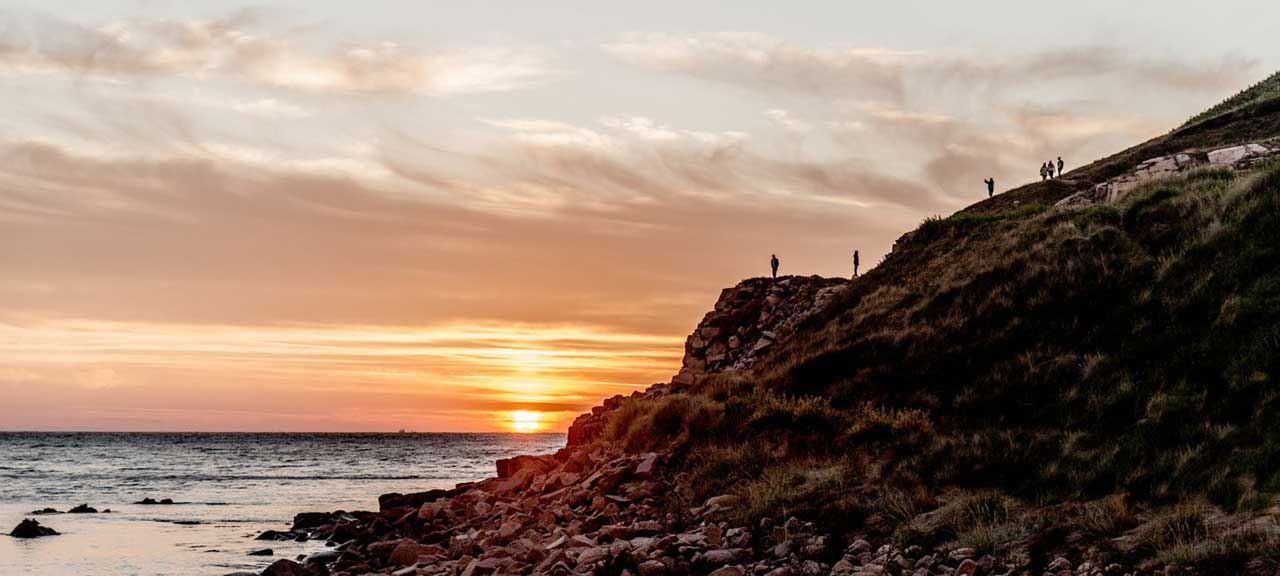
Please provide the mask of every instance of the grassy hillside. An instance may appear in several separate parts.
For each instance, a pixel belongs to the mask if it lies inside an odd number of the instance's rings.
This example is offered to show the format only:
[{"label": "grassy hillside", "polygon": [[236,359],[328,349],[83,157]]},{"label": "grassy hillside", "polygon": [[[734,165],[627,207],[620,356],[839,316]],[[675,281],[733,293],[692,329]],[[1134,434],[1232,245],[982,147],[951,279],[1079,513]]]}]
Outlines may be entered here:
[{"label": "grassy hillside", "polygon": [[1194,124],[1249,105],[1255,103],[1280,97],[1280,72],[1277,73],[1229,98],[1190,119],[1184,126]]},{"label": "grassy hillside", "polygon": [[1066,180],[1034,184],[944,219],[931,219],[903,240],[886,262],[852,284],[839,303],[811,319],[749,374],[720,375],[690,394],[624,405],[605,434],[633,451],[670,448],[686,459],[690,501],[727,490],[745,496],[744,520],[798,513],[852,532],[884,532],[1032,558],[1050,547],[1101,547],[1126,558],[1240,569],[1248,558],[1280,561],[1280,532],[1245,523],[1276,504],[1280,489],[1280,196],[1280,166],[1251,172],[1203,171],[1149,185],[1120,203],[1077,210],[1050,210],[1051,203],[1077,189],[1121,173],[1147,158],[1195,147],[1223,145],[1280,135],[1280,102],[1253,96],[1230,100],[1203,120],[1068,174]]},{"label": "grassy hillside", "polygon": [[1063,178],[1023,186],[970,206],[961,212],[1000,212],[1027,205],[1050,205],[1074,193],[1088,189],[1126,172],[1145,160],[1189,150],[1205,150],[1280,136],[1280,72],[1264,81],[1206,112],[1170,133],[1132,147],[1116,154],[1067,171]]}]

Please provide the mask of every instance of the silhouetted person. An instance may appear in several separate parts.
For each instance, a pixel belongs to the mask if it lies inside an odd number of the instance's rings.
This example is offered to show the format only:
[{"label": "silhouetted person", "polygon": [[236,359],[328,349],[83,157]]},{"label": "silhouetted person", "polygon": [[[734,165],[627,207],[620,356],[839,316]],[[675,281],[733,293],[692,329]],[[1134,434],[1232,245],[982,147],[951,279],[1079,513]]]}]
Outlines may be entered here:
[{"label": "silhouetted person", "polygon": [[994,178],[990,178],[983,180],[988,189],[988,193],[990,199],[993,196],[995,183]]},{"label": "silhouetted person", "polygon": [[771,255],[771,261],[770,261],[772,273],[772,277],[776,279],[778,269],[779,265],[779,261],[776,255]]},{"label": "silhouetted person", "polygon": [[1042,165],[1040,171],[1040,175],[1042,179],[1042,181],[1046,179],[1047,177],[1048,172],[1047,165],[1042,163]]},{"label": "silhouetted person", "polygon": [[854,277],[857,277],[859,274],[859,265],[860,263],[858,250],[855,250],[853,254]]},{"label": "silhouetted person", "polygon": [[1046,165],[1049,180],[1054,178],[1054,163],[1050,160]]},{"label": "silhouetted person", "polygon": [[1060,155],[1057,159],[1057,168],[1058,176],[1061,177],[1064,171],[1064,163]]}]

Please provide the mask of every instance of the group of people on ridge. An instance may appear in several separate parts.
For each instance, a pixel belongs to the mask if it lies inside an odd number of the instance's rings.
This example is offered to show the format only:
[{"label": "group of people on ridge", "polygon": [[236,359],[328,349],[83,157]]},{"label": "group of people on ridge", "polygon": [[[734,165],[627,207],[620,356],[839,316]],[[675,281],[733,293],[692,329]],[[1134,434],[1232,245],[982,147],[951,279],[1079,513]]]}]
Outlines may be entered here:
[{"label": "group of people on ridge", "polygon": [[[1050,160],[1042,165],[1040,172],[1042,180],[1049,179],[1053,179],[1055,176],[1055,164],[1053,160]],[[1056,162],[1056,172],[1060,178],[1064,171],[1064,163],[1061,157],[1059,156]]]},{"label": "group of people on ridge", "polygon": [[[770,260],[771,272],[772,278],[776,279],[780,262],[776,254],[772,254]],[[854,272],[852,276],[857,277],[859,274],[860,259],[858,250],[854,250],[852,258]]]},{"label": "group of people on ridge", "polygon": [[[1056,161],[1056,167],[1055,161],[1051,161],[1043,163],[1040,169],[1040,175],[1043,180],[1055,178],[1055,168],[1057,176],[1061,177],[1064,172],[1064,160],[1059,156]],[[994,178],[990,177],[983,180],[987,187],[989,199],[994,195],[995,183]]]},{"label": "group of people on ridge", "polygon": [[[1055,178],[1055,173],[1060,178],[1064,172],[1064,162],[1060,155],[1056,161],[1056,166],[1053,160],[1043,163],[1040,170],[1042,180]],[[780,261],[774,253],[770,260],[772,278],[776,279]],[[992,176],[983,180],[987,187],[989,198],[994,196],[995,180]],[[856,249],[853,253],[853,259],[854,277],[859,276],[859,253]]]}]

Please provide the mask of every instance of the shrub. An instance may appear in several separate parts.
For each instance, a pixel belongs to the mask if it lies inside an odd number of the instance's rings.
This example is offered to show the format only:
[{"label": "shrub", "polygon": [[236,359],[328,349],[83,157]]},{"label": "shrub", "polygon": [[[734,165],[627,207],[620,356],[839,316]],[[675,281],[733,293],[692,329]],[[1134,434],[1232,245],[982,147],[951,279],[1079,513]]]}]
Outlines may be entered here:
[{"label": "shrub", "polygon": [[1084,505],[1079,516],[1078,521],[1083,531],[1087,534],[1100,538],[1111,538],[1116,537],[1137,524],[1137,520],[1134,514],[1127,504],[1124,497],[1120,495],[1112,495],[1098,501],[1089,502]]},{"label": "shrub", "polygon": [[902,409],[874,405],[870,403],[862,403],[852,413],[853,422],[848,428],[846,433],[851,438],[861,440],[880,440],[897,439],[906,443],[915,443],[933,432],[933,427],[928,415],[920,409]]},{"label": "shrub", "polygon": [[742,484],[735,492],[743,497],[745,505],[735,512],[735,522],[751,525],[758,523],[761,518],[786,518],[793,515],[814,515],[822,510],[823,503],[836,498],[845,491],[850,468],[843,460],[831,460],[798,460],[766,468],[758,478]]},{"label": "shrub", "polygon": [[719,418],[723,411],[723,406],[704,396],[693,394],[675,394],[650,402],[627,402],[611,415],[605,430],[605,438],[621,442],[624,450],[634,453],[664,448],[673,448],[693,438],[711,437],[719,427]]},{"label": "shrub", "polygon": [[1198,545],[1209,537],[1204,517],[1204,509],[1197,505],[1189,504],[1175,507],[1156,517],[1142,527],[1141,539],[1143,547],[1159,558],[1185,554],[1190,549]]}]

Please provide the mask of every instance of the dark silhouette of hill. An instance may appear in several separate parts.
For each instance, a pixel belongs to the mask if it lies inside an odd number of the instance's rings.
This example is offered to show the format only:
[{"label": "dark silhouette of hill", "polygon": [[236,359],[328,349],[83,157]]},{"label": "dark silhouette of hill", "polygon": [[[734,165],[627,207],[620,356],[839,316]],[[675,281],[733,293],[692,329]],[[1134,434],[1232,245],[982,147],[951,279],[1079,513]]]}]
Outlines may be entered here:
[{"label": "dark silhouette of hill", "polygon": [[795,276],[749,279],[725,290],[687,339],[683,364],[673,379],[627,397],[615,396],[573,422],[566,448],[554,454],[500,460],[499,477],[442,490],[382,496],[379,511],[299,514],[291,532],[262,535],[328,539],[342,544],[298,563],[280,559],[265,574],[711,574],[715,576],[822,574],[910,576],[1276,574],[1280,559],[1280,280],[1280,110],[1273,77],[1165,135],[1049,180],[1007,192],[944,218],[930,218],[900,239],[884,262],[854,280]]},{"label": "dark silhouette of hill", "polygon": [[[649,408],[620,406],[611,437],[634,451],[670,450],[685,456],[694,499],[723,492],[739,494],[752,504],[740,511],[748,523],[779,514],[802,514],[852,532],[910,535],[931,543],[979,542],[986,551],[1033,558],[1044,538],[1059,539],[1058,549],[1102,550],[1116,558],[1234,573],[1252,560],[1273,563],[1280,559],[1280,536],[1273,523],[1256,528],[1274,507],[1280,486],[1280,167],[1263,161],[1189,170],[1143,183],[1121,200],[1065,209],[1054,204],[1134,170],[1147,159],[1186,153],[1188,157],[1280,136],[1280,78],[1275,76],[1168,134],[1069,172],[1061,179],[1038,182],[976,204],[948,218],[932,218],[901,239],[884,262],[854,282],[830,305],[812,316],[748,370],[708,375],[690,389],[696,400],[665,400]],[[944,522],[929,515],[954,513],[968,518]]]}]

